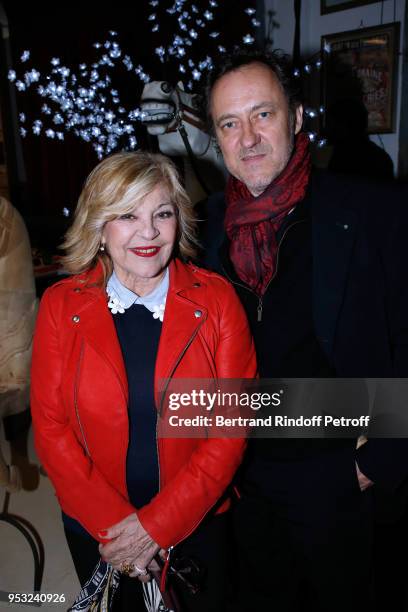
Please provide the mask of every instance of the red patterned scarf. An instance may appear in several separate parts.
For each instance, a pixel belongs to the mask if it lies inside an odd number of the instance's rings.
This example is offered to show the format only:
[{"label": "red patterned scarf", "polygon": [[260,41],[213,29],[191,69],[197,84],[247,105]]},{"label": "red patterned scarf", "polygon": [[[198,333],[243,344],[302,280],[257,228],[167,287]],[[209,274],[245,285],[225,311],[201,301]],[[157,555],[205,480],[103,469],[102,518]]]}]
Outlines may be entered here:
[{"label": "red patterned scarf", "polygon": [[278,247],[276,234],[289,211],[304,197],[309,179],[311,164],[308,135],[300,132],[296,138],[294,151],[290,160],[282,172],[259,197],[253,196],[242,182],[231,176],[228,181],[226,191],[226,204],[225,229],[230,242],[230,258],[239,277],[261,297],[264,293],[275,272],[277,251]]}]

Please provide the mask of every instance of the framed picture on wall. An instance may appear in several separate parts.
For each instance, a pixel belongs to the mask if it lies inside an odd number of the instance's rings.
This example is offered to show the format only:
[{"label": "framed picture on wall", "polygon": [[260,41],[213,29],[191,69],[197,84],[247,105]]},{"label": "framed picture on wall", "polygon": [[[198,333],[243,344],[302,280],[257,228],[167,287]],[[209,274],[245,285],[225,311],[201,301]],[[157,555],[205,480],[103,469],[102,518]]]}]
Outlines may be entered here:
[{"label": "framed picture on wall", "polygon": [[339,11],[364,5],[376,2],[379,0],[321,0],[321,14],[325,14],[337,11]]},{"label": "framed picture on wall", "polygon": [[349,105],[350,101],[362,104],[362,108],[366,110],[368,123],[368,133],[373,134],[394,132],[395,128],[395,115],[400,23],[396,22],[379,26],[321,36],[323,63],[322,102],[326,110],[324,123],[327,123],[330,112],[335,106],[341,109],[342,102]]}]

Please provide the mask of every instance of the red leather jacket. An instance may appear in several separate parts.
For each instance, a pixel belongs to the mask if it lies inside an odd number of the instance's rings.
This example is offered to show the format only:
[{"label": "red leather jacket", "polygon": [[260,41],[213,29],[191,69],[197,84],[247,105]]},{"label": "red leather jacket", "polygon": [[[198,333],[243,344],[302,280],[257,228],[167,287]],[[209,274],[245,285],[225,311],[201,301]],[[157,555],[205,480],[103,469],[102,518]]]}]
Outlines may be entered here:
[{"label": "red leather jacket", "polygon": [[[32,366],[31,405],[37,452],[55,488],[63,511],[76,519],[97,539],[100,532],[136,511],[128,499],[126,484],[126,456],[128,444],[127,383],[123,358],[101,278],[101,270],[97,267],[91,272],[66,279],[47,289],[41,302],[34,339]],[[256,376],[255,351],[243,310],[231,285],[218,275],[175,260],[170,265],[170,284],[155,370],[155,386],[160,378],[243,378]],[[159,439],[160,492],[137,513],[145,529],[160,546],[166,548],[179,542],[190,534],[219,499],[229,484],[241,460],[245,445],[242,439]],[[218,511],[227,508],[224,502]]]}]

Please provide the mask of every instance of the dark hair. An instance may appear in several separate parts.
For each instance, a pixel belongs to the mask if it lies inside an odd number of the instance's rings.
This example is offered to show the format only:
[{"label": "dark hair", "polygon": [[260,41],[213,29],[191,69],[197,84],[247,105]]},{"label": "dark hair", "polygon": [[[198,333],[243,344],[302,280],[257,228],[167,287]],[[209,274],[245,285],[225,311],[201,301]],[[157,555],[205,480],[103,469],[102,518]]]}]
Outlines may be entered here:
[{"label": "dark hair", "polygon": [[247,49],[237,48],[231,54],[224,56],[220,62],[214,66],[208,75],[205,90],[205,107],[208,131],[213,132],[213,124],[211,114],[211,96],[212,90],[215,84],[220,78],[229,73],[251,64],[258,63],[265,65],[277,78],[287,99],[290,115],[294,118],[296,109],[302,102],[300,77],[295,77],[291,57],[280,50],[274,50],[268,53],[257,50],[251,51]]}]

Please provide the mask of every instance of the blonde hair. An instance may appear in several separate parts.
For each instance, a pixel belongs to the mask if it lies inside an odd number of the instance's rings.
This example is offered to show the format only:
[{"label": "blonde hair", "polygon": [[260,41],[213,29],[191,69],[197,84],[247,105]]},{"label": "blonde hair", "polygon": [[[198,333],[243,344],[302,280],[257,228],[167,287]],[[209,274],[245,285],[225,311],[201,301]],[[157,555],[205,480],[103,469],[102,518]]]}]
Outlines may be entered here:
[{"label": "blonde hair", "polygon": [[108,253],[100,251],[102,231],[106,223],[132,211],[138,203],[148,195],[159,185],[165,185],[169,192],[171,201],[176,209],[178,220],[178,233],[175,253],[185,260],[195,256],[198,243],[196,236],[196,224],[191,202],[180,182],[177,170],[173,163],[163,155],[138,151],[117,153],[105,159],[95,167],[88,177],[79,198],[73,223],[66,233],[62,248],[66,251],[62,261],[65,268],[71,274],[83,273],[100,261],[103,266],[105,283],[110,276],[113,268],[112,261]]}]

